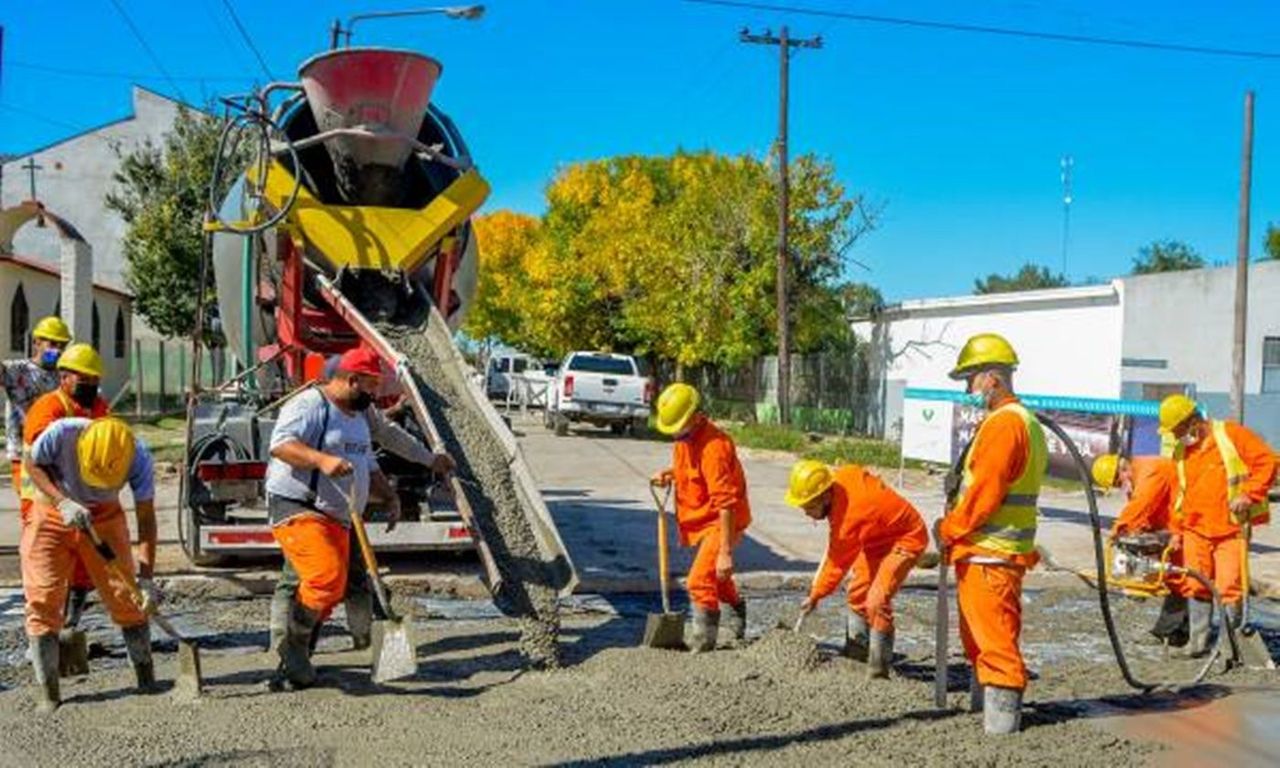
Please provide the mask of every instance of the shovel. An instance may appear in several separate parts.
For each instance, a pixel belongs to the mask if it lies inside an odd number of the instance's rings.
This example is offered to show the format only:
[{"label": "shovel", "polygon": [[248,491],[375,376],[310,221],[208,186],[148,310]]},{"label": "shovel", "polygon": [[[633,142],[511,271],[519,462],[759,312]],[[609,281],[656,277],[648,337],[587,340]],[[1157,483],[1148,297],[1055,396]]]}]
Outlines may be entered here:
[{"label": "shovel", "polygon": [[684,615],[671,612],[669,593],[669,556],[666,507],[671,495],[671,487],[667,486],[664,495],[660,496],[655,486],[651,484],[650,489],[658,511],[657,527],[658,535],[659,577],[663,612],[659,614],[650,613],[647,615],[642,645],[646,647],[665,649],[682,649],[686,647],[683,640],[684,626]]},{"label": "shovel", "polygon": [[110,545],[100,538],[90,524],[85,530],[97,552],[104,560],[108,569],[127,589],[131,598],[144,614],[163,631],[178,643],[179,672],[175,680],[175,687],[178,693],[189,698],[198,697],[202,691],[202,682],[199,649],[195,642],[183,637],[166,618],[157,613],[156,606],[147,600],[131,574],[122,567]]},{"label": "shovel", "polygon": [[360,511],[355,507],[354,496],[342,493],[348,504],[349,517],[354,530],[369,579],[386,619],[374,621],[372,627],[373,680],[377,683],[383,683],[412,676],[417,674],[416,648],[411,639],[406,622],[394,613],[380,578],[377,564]]},{"label": "shovel", "polygon": [[948,576],[950,568],[945,547],[939,538],[938,544],[939,556],[936,597],[935,636],[935,669],[934,706],[940,709],[947,709],[949,615],[948,592]]},{"label": "shovel", "polygon": [[1251,520],[1245,520],[1243,524],[1242,555],[1242,585],[1243,595],[1241,628],[1237,634],[1238,646],[1243,661],[1249,668],[1274,670],[1276,666],[1262,637],[1250,620],[1250,565]]}]

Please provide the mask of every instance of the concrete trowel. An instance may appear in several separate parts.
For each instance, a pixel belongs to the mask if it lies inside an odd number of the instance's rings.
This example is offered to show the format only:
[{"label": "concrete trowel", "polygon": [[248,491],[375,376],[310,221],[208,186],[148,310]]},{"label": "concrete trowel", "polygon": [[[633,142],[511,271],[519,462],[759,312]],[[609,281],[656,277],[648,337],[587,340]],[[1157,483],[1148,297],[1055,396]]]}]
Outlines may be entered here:
[{"label": "concrete trowel", "polygon": [[659,614],[651,613],[647,615],[642,645],[646,647],[665,649],[686,649],[683,639],[684,629],[684,615],[671,612],[669,593],[669,552],[666,507],[671,495],[671,486],[666,486],[664,494],[660,496],[656,487],[651,484],[650,490],[656,505],[658,514],[657,527],[658,534],[659,576],[663,612]]}]

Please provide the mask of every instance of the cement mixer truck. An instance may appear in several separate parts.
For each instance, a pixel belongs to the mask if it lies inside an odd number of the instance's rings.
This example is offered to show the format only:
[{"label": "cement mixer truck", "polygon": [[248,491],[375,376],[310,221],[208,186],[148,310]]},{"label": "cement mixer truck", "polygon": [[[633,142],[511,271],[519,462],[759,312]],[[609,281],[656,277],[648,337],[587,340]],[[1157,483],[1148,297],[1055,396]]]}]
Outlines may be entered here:
[{"label": "cement mixer truck", "polygon": [[[403,406],[402,426],[435,450],[448,450],[458,462],[458,471],[443,478],[380,451],[378,460],[401,497],[405,518],[391,533],[371,525],[376,550],[476,549],[495,595],[515,581],[565,594],[577,581],[572,564],[510,432],[466,371],[452,338],[475,292],[478,248],[469,219],[490,193],[455,123],[429,99],[443,69],[438,61],[419,53],[381,48],[334,48],[302,63],[298,82],[271,84],[252,94],[224,100],[228,109],[205,228],[208,254],[200,295],[217,295],[200,306],[196,341],[206,337],[215,316],[239,373],[216,386],[194,387],[189,395],[187,457],[181,497],[180,537],[188,557],[199,565],[275,549],[262,496],[268,443],[279,404],[316,382],[327,357],[361,345],[377,352]],[[196,342],[192,351],[196,374],[204,345]],[[366,515],[376,521],[383,511],[375,508]]]}]

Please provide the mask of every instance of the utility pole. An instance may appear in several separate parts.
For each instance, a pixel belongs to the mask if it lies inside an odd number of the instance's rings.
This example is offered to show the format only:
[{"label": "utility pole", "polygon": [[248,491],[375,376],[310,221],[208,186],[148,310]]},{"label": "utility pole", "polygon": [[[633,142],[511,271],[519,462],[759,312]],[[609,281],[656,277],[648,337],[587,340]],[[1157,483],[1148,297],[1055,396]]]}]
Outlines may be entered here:
[{"label": "utility pole", "polygon": [[790,424],[790,345],[788,270],[789,258],[788,235],[789,203],[788,130],[789,55],[791,47],[817,49],[823,47],[820,35],[810,39],[791,39],[787,25],[783,26],[779,36],[774,37],[769,29],[762,35],[752,35],[745,27],[739,34],[742,43],[778,45],[780,57],[779,127],[777,142],[779,173],[779,231],[777,259],[778,370],[778,401],[780,422],[784,425]]},{"label": "utility pole", "polygon": [[1067,271],[1069,240],[1069,222],[1070,206],[1072,202],[1072,171],[1074,162],[1071,155],[1064,155],[1061,159],[1061,176],[1063,191],[1063,224],[1062,247],[1062,273],[1065,277]]},{"label": "utility pole", "polygon": [[1237,256],[1234,313],[1234,331],[1232,361],[1232,379],[1230,397],[1232,416],[1237,422],[1244,423],[1244,385],[1245,381],[1248,274],[1250,227],[1250,207],[1252,155],[1253,151],[1254,91],[1246,91],[1244,106],[1244,123],[1238,222]]},{"label": "utility pole", "polygon": [[28,158],[27,163],[19,167],[22,169],[28,171],[29,179],[30,201],[37,201],[36,192],[36,183],[35,176],[37,170],[42,170],[43,166],[36,164],[33,156]]}]

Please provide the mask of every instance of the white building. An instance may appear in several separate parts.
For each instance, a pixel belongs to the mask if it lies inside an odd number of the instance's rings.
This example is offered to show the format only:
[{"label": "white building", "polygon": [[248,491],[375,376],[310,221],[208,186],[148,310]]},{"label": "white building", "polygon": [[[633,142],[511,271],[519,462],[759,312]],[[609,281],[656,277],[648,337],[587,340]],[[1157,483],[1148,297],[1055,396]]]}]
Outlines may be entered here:
[{"label": "white building", "polygon": [[[1234,266],[1119,278],[1104,285],[908,301],[886,308],[876,319],[854,322],[854,332],[869,346],[873,380],[881,383],[872,423],[878,433],[898,436],[905,388],[960,389],[947,375],[963,342],[972,334],[991,330],[1008,337],[1022,359],[1015,382],[1019,391],[1040,395],[1154,401],[1173,391],[1189,391],[1215,416],[1227,416],[1231,378],[1235,274]],[[1250,266],[1246,347],[1245,422],[1280,448],[1280,302],[1280,261],[1266,261]]]}]

